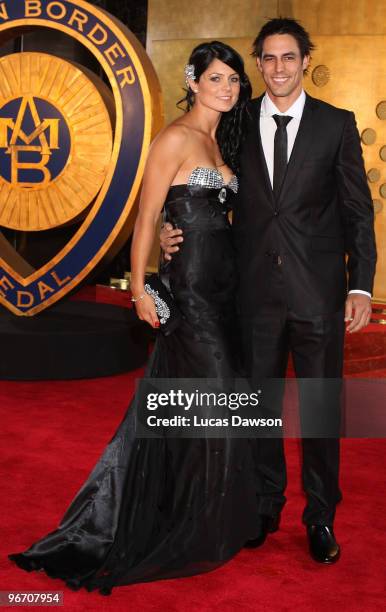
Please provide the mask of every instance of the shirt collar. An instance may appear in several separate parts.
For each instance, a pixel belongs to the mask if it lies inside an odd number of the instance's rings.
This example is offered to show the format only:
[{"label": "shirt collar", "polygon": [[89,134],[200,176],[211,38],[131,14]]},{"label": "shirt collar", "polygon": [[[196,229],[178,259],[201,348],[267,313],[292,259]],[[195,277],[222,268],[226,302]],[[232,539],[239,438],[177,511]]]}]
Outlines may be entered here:
[{"label": "shirt collar", "polygon": [[275,114],[282,115],[287,115],[300,120],[302,116],[303,111],[306,99],[306,95],[303,89],[299,96],[287,111],[283,112],[279,111],[269,96],[267,92],[265,94],[262,101],[261,105],[261,109],[260,113],[262,117],[271,117]]}]

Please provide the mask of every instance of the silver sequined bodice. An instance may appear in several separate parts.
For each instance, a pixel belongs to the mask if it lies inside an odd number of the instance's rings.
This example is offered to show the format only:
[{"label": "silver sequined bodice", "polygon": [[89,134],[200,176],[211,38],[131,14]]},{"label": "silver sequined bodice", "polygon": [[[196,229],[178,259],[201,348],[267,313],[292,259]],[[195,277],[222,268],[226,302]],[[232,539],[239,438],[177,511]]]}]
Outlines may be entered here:
[{"label": "silver sequined bodice", "polygon": [[236,175],[233,175],[229,183],[225,183],[222,173],[217,168],[198,167],[193,170],[188,179],[187,185],[191,186],[196,185],[209,188],[220,189],[227,187],[235,193],[238,191],[238,180]]}]

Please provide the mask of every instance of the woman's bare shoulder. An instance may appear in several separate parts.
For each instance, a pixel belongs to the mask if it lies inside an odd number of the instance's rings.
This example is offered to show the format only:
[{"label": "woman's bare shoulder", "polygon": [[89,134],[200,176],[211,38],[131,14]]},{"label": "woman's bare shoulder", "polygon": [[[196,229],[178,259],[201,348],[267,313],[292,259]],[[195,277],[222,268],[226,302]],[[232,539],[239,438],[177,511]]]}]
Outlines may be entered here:
[{"label": "woman's bare shoulder", "polygon": [[185,124],[176,120],[161,130],[153,141],[152,146],[153,148],[162,149],[173,148],[174,152],[176,148],[180,148],[181,147],[186,148],[192,140],[192,130]]}]

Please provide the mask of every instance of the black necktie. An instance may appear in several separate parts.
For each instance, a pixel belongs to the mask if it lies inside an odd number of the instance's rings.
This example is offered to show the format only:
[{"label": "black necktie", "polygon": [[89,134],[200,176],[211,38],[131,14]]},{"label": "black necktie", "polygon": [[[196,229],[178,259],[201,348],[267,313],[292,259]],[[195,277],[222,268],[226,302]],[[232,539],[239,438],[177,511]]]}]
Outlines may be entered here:
[{"label": "black necktie", "polygon": [[273,183],[273,191],[276,199],[278,198],[287,168],[287,153],[288,143],[286,126],[291,121],[292,117],[283,115],[272,115],[277,125],[274,141],[274,160]]}]

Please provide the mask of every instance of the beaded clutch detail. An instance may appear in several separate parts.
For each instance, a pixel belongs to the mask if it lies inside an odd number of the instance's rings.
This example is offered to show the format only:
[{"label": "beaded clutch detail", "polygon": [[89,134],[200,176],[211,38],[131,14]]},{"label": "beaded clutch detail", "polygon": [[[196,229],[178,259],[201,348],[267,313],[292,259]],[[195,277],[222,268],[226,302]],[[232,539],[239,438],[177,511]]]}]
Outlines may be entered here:
[{"label": "beaded clutch detail", "polygon": [[153,274],[146,278],[145,290],[154,300],[157,313],[160,323],[160,329],[166,336],[172,333],[180,323],[181,319],[181,314],[171,294],[161,280],[158,274]]}]

